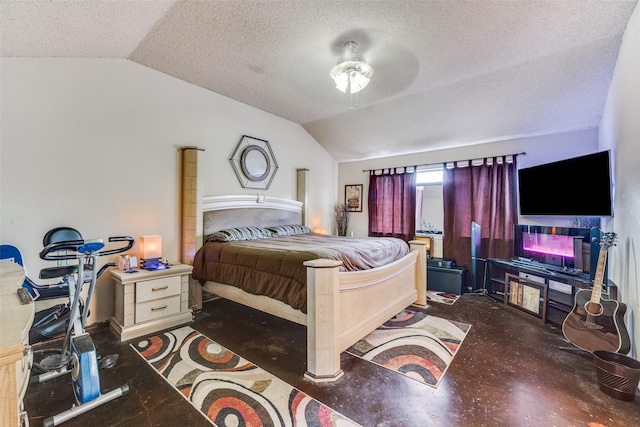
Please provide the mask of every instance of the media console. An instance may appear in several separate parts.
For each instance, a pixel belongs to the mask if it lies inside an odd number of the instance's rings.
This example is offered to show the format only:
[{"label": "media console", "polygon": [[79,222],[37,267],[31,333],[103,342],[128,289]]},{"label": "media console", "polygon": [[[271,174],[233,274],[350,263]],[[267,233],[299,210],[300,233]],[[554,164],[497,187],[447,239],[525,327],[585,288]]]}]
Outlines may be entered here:
[{"label": "media console", "polygon": [[[489,296],[501,302],[505,300],[506,282],[505,275],[508,273],[515,274],[527,279],[544,283],[548,288],[546,301],[542,301],[546,308],[546,320],[552,323],[561,325],[566,317],[573,307],[575,294],[578,290],[592,287],[592,281],[589,275],[572,269],[565,269],[533,261],[525,261],[518,259],[495,259],[489,258],[487,263],[484,280],[485,289]],[[567,288],[567,292],[555,289],[559,287]],[[606,293],[608,289],[604,286],[602,291]]]}]

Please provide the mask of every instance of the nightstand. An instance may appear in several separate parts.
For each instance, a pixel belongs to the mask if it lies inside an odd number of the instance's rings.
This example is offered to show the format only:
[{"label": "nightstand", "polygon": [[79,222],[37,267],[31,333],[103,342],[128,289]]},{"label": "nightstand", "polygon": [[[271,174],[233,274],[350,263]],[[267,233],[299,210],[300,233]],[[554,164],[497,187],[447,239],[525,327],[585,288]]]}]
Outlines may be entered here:
[{"label": "nightstand", "polygon": [[181,264],[175,264],[164,270],[157,270],[153,271],[141,270],[131,273],[113,269],[110,272],[115,281],[115,315],[111,318],[110,327],[122,341],[181,325],[192,321],[192,312],[188,306],[189,298],[189,276],[192,272],[193,266]]}]

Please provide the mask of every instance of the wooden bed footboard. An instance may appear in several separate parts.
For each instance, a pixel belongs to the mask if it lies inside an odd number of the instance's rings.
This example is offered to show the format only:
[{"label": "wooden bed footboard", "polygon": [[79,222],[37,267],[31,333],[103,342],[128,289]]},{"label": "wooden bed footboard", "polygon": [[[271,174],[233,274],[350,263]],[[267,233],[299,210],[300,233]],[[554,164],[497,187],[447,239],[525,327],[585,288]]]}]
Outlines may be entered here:
[{"label": "wooden bed footboard", "polygon": [[421,241],[411,241],[411,253],[400,260],[386,266],[357,272],[339,272],[340,261],[321,259],[304,262],[307,267],[308,308],[307,319],[307,371],[304,377],[315,382],[335,381],[343,375],[340,365],[340,354],[405,308],[412,304],[422,307],[426,306],[426,254],[425,243]]}]

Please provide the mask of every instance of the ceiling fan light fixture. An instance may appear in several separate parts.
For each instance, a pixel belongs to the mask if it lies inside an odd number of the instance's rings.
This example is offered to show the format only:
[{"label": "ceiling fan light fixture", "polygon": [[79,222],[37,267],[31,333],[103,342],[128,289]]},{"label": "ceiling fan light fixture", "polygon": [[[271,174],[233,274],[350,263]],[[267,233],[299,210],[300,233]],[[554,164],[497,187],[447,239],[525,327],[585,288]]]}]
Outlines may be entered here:
[{"label": "ceiling fan light fixture", "polygon": [[351,93],[356,93],[365,88],[368,84],[370,80],[367,76],[357,71],[352,70],[349,76],[349,80],[351,88]]},{"label": "ceiling fan light fixture", "polygon": [[346,93],[347,88],[349,84],[349,76],[346,72],[341,72],[336,74],[334,78],[335,84],[337,89],[344,93]]},{"label": "ceiling fan light fixture", "polygon": [[337,89],[344,93],[356,94],[367,86],[373,73],[373,68],[366,62],[362,56],[356,54],[357,42],[350,41],[345,44],[345,52],[339,59],[337,65],[333,67],[330,74],[335,83]]}]

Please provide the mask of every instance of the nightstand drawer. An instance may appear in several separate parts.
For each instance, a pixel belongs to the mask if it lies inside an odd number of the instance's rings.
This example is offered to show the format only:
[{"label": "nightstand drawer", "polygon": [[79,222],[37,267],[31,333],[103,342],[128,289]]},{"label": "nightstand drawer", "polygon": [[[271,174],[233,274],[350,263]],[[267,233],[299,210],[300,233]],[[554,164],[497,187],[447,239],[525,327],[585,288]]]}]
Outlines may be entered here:
[{"label": "nightstand drawer", "polygon": [[161,298],[177,295],[181,294],[181,276],[171,276],[173,277],[168,277],[138,282],[136,284],[136,303],[140,303]]},{"label": "nightstand drawer", "polygon": [[136,304],[135,321],[137,323],[143,322],[178,313],[180,312],[180,295],[176,295],[171,297],[148,301]]}]

